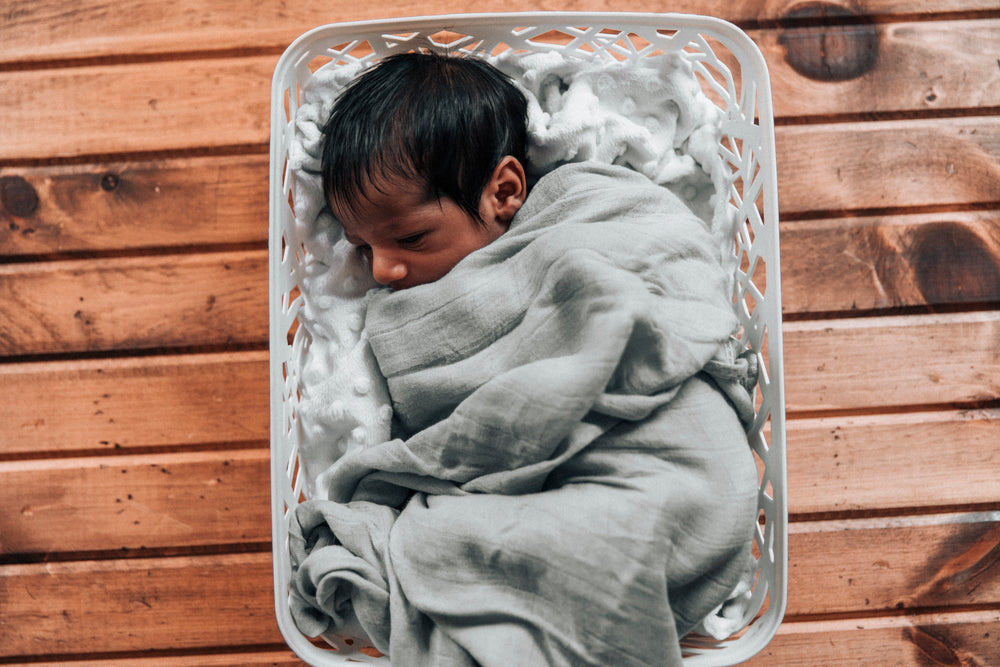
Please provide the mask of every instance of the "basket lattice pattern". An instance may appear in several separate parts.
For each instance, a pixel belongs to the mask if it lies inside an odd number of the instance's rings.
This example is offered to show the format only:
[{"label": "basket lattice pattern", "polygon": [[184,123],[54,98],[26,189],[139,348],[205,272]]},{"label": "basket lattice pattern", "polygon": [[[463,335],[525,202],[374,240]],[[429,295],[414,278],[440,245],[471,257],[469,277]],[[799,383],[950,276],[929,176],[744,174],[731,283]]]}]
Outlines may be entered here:
[{"label": "basket lattice pattern", "polygon": [[784,423],[773,125],[766,71],[756,47],[738,29],[718,20],[680,15],[542,13],[437,17],[327,26],[305,34],[287,50],[276,70],[272,91],[271,191],[271,305],[272,475],[276,601],[280,626],[291,647],[311,664],[340,664],[347,661],[386,663],[386,658],[372,658],[342,643],[332,649],[318,648],[296,632],[287,611],[287,515],[305,495],[296,415],[300,382],[297,363],[306,340],[296,325],[302,298],[299,292],[306,252],[294,225],[294,172],[288,168],[288,150],[304,86],[318,70],[368,64],[398,51],[425,50],[475,56],[495,56],[511,49],[519,53],[554,49],[571,58],[634,61],[680,52],[690,61],[704,91],[725,113],[719,154],[734,176],[727,196],[737,215],[733,238],[733,307],[742,324],[741,341],[757,355],[761,372],[756,396],[758,413],[749,438],[760,470],[755,554],[759,563],[747,630],[725,641],[689,637],[685,641],[686,665],[729,665],[745,660],[767,643],[780,622],[785,600],[786,525]]}]

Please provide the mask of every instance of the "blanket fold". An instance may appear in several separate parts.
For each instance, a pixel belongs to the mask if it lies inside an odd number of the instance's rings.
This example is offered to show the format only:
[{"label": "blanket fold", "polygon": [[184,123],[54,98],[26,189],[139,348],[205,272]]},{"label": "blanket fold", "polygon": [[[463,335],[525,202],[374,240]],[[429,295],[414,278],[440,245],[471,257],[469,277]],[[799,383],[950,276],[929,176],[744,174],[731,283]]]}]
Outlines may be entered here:
[{"label": "blanket fold", "polygon": [[738,326],[726,291],[727,279],[710,233],[672,193],[625,168],[582,163],[560,167],[541,179],[503,237],[470,255],[438,282],[399,292],[371,293],[364,328],[389,392],[402,437],[347,452],[323,475],[327,500],[310,500],[297,507],[291,529],[293,616],[307,635],[338,628],[350,609],[377,648],[406,665],[635,665],[680,663],[678,639],[724,601],[745,572],[756,505],[757,475],[743,429],[754,410],[746,386],[752,386],[753,360],[732,343]]}]

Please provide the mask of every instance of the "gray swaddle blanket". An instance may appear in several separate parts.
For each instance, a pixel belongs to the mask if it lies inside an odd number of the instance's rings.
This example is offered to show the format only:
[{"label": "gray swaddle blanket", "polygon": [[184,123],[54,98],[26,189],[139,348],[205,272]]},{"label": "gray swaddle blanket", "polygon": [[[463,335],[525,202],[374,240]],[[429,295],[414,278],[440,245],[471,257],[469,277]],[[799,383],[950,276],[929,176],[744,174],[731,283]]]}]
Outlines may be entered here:
[{"label": "gray swaddle blanket", "polygon": [[400,292],[381,291],[371,296],[365,326],[378,365],[387,381],[401,438],[345,453],[325,476],[329,500],[308,500],[297,507],[291,527],[292,613],[302,632],[314,636],[337,627],[354,615],[377,648],[399,665],[639,665],[680,663],[678,639],[721,603],[745,572],[756,505],[757,475],[743,428],[754,410],[747,389],[754,378],[746,355],[737,357],[731,336],[737,328],[714,242],[702,224],[671,192],[624,168],[583,163],[560,167],[541,179],[503,237],[470,255],[439,281]]}]

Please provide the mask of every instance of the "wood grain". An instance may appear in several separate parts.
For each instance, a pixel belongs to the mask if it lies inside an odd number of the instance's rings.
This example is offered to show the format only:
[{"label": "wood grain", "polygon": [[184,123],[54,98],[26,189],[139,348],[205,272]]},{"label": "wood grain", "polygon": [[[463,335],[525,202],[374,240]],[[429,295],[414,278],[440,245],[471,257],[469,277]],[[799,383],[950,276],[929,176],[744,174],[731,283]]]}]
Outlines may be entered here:
[{"label": "wood grain", "polygon": [[1000,303],[1000,211],[953,212],[945,213],[822,219],[784,223],[780,228],[783,313],[788,314],[826,313],[921,307],[952,306],[966,304]]},{"label": "wood grain", "polygon": [[[28,554],[215,545],[268,540],[268,451],[263,447],[256,449],[0,462],[0,503],[12,509],[1,521],[0,554]],[[1000,486],[994,473],[1000,460],[999,415],[993,410],[875,417],[792,420],[789,430],[788,486],[792,513],[808,513],[1000,503]],[[885,470],[892,470],[894,478],[908,480],[906,485],[886,485]]]},{"label": "wood grain", "polygon": [[789,528],[789,579],[787,615],[791,617],[809,614],[855,613],[963,605],[997,605],[1000,600],[1000,571],[994,566],[1000,551],[1000,512],[974,514],[794,523]]},{"label": "wood grain", "polygon": [[[13,426],[0,432],[0,453],[7,457],[82,452],[126,453],[136,449],[234,443],[263,443],[267,437],[267,368],[265,352],[237,353],[2,365],[0,376],[11,400],[0,403],[0,421]],[[789,454],[788,459],[791,512],[806,513],[1000,502],[1000,489],[992,472],[999,465],[1000,417],[991,409],[842,417],[834,416],[788,421]],[[886,485],[883,471],[890,468],[912,484]],[[877,386],[867,390],[874,397]]]},{"label": "wood grain", "polygon": [[[1000,21],[978,20],[849,25],[845,27],[815,26],[750,32],[768,63],[776,117],[797,117],[909,111],[914,112],[1000,106],[1000,70],[990,52],[981,48],[983,44],[1000,42]],[[816,72],[803,60],[818,58],[820,49],[834,50],[837,44],[844,45],[837,61],[831,55]]]},{"label": "wood grain", "polygon": [[132,358],[0,364],[0,383],[4,388],[5,400],[0,401],[0,422],[7,426],[0,430],[0,458],[98,452],[123,454],[140,449],[264,442],[268,436],[268,372],[266,351],[179,355],[166,355]]},{"label": "wood grain", "polygon": [[31,70],[0,73],[0,116],[4,117],[5,130],[0,147],[0,159],[102,155],[123,152],[157,151],[266,143],[269,135],[269,91],[276,58],[270,56],[130,64],[118,66],[88,66],[40,71]]},{"label": "wood grain", "polygon": [[[942,664],[958,664],[964,659],[970,664],[987,664],[993,653],[995,636],[1000,630],[1000,611],[904,616],[882,626],[865,619],[840,622],[785,623],[778,634],[762,652],[744,664],[749,667],[779,665],[813,667],[817,664],[843,666],[864,664],[936,666]],[[235,667],[263,665],[278,667],[301,667],[305,664],[288,651],[254,653],[200,654],[171,657],[144,656],[141,663],[147,667],[187,667],[193,663],[207,667]],[[80,660],[52,662],[8,663],[20,667],[118,667],[135,664],[135,658],[125,659]]]},{"label": "wood grain", "polygon": [[1000,399],[1000,310],[967,313],[915,316],[895,316],[834,320],[789,322],[784,325],[784,350],[787,411],[792,412],[826,410],[859,410],[908,406],[977,403]]},{"label": "wood grain", "polygon": [[[0,243],[10,259],[26,253],[51,257],[63,253],[258,242],[266,240],[267,161],[263,154],[124,163],[8,169],[0,169],[0,178],[21,179],[37,193],[39,203],[33,215],[19,218],[0,208]],[[781,231],[784,313],[797,314],[994,302],[1000,299],[1000,212],[989,210],[802,220],[783,223]],[[788,200],[806,195],[793,181],[782,189]],[[101,183],[112,175],[116,186],[107,192]]]},{"label": "wood grain", "polygon": [[270,538],[269,459],[267,448],[251,450],[228,450],[205,452],[0,463],[0,504],[9,509],[0,519],[0,555],[130,550],[267,542]]},{"label": "wood grain", "polygon": [[[6,93],[0,100],[6,128],[0,148],[0,159],[29,159],[266,144],[269,135],[270,81],[276,62],[274,55],[88,66],[47,70],[45,76],[34,70],[0,72],[0,86]],[[913,54],[909,45],[901,45],[869,74],[842,82],[819,82],[790,71],[776,43],[780,36],[775,30],[769,33],[768,59],[776,65],[774,96],[777,116],[853,114],[950,108],[972,108],[1000,104],[1000,73],[986,52],[976,49],[977,39],[993,39],[1000,31],[1000,22],[935,22],[926,27],[900,26],[900,40],[919,40],[925,30],[934,35],[926,54]],[[940,159],[931,161],[938,168],[964,165],[951,148],[993,142],[993,148],[981,148],[996,167],[996,122],[984,138],[953,136],[945,122],[942,137],[930,126],[918,124],[886,126],[884,138],[867,139],[867,132],[877,132],[881,126],[865,122],[844,131],[868,130],[851,141],[849,158],[843,151],[827,156],[838,144],[825,141],[829,129],[809,127],[781,128],[780,165],[805,132],[817,131],[824,150],[808,150],[807,160],[819,155],[838,167],[858,161],[870,162],[873,154],[891,149],[890,158],[919,162],[934,158],[936,143],[950,138]],[[965,77],[944,77],[940,72],[953,61],[942,54],[957,48],[968,72]],[[983,119],[963,119],[955,129],[982,127]],[[964,176],[945,171],[934,176],[937,181],[951,175],[954,182]],[[822,182],[831,186],[837,179],[825,178]],[[907,140],[915,146],[905,151]]]},{"label": "wood grain", "polygon": [[39,204],[29,215],[17,215],[5,206],[0,209],[0,245],[6,258],[29,255],[168,247],[194,247],[216,244],[264,243],[267,237],[267,204],[268,159],[264,153],[247,155],[24,168],[0,168],[0,178],[34,194]]},{"label": "wood grain", "polygon": [[[270,79],[280,52],[306,29],[330,21],[454,12],[443,4],[401,0],[376,5],[190,0],[109,4],[103,1],[8,0],[0,13],[0,388],[0,663],[59,665],[301,665],[283,646],[274,618],[269,520],[266,222]],[[996,662],[1000,607],[1000,322],[1000,70],[989,46],[1000,40],[1000,11],[995,0],[738,0],[680,0],[669,7],[646,0],[628,10],[712,13],[747,26],[768,60],[776,109],[788,428],[789,611],[775,638],[750,665],[970,665]],[[621,10],[606,0],[489,2],[475,10]]]},{"label": "wood grain", "polygon": [[20,264],[0,266],[0,300],[6,305],[0,318],[0,355],[9,356],[105,350],[128,350],[185,346],[264,344],[268,334],[266,253],[262,251],[230,252]]},{"label": "wood grain", "polygon": [[[925,207],[960,207],[995,204],[1000,200],[1000,120],[992,117],[823,124],[777,128],[776,140],[780,211],[788,219],[810,213]],[[104,135],[87,138],[85,129],[76,140],[100,145],[110,151],[125,151],[133,140],[107,126],[90,130]],[[25,156],[44,155],[46,139],[31,140],[31,126],[19,128],[25,138]],[[226,143],[231,124],[215,132],[211,141]],[[198,146],[199,132],[176,134],[181,141],[194,140],[188,147]],[[250,175],[263,173],[258,159],[246,159]],[[260,201],[259,188],[266,188],[264,181],[246,192],[251,200]],[[35,222],[11,220],[8,213],[8,228],[12,222],[20,228],[31,228]],[[116,214],[119,220],[128,220],[128,210]],[[0,160],[7,147],[0,145]],[[39,203],[39,212],[50,204]],[[262,208],[254,217],[264,214]]]},{"label": "wood grain", "polygon": [[[86,349],[136,349],[174,345],[267,341],[264,285],[251,288],[247,282],[263,283],[262,258],[240,254],[236,258],[191,256],[173,259],[157,267],[138,266],[140,262],[105,270],[70,271],[51,265],[12,277],[0,274],[0,290],[11,303],[24,304],[26,311],[8,310],[1,329],[6,354],[63,352]],[[1000,357],[1000,312],[988,311],[927,316],[898,316],[841,320],[788,322],[783,328],[788,410],[792,411],[979,402],[1000,398],[998,365]],[[133,308],[121,307],[122,293],[131,287],[147,301]],[[185,328],[172,327],[173,322],[185,322]],[[922,360],[917,366],[909,362],[915,357]],[[38,293],[33,303],[27,295]]]},{"label": "wood grain", "polygon": [[0,566],[0,599],[4,600],[4,613],[0,618],[1,656],[37,656],[238,646],[282,643],[274,616],[271,559],[269,552],[211,556],[85,561]]},{"label": "wood grain", "polygon": [[971,204],[994,204],[1000,200],[1000,118],[986,116],[977,118],[963,118],[807,125],[783,127],[776,132],[776,145],[780,211],[787,216],[809,211],[852,211],[927,206],[967,206]]},{"label": "wood grain", "polygon": [[903,665],[919,667],[937,667],[941,665],[990,665],[996,656],[996,638],[1000,630],[1000,609],[977,612],[959,612],[880,618],[866,618],[819,622],[786,623],[780,628],[776,637],[756,656],[745,664],[749,667],[763,667],[773,665],[810,667],[831,665],[841,667],[860,665]]},{"label": "wood grain", "polygon": [[[12,656],[193,648],[211,646],[238,646],[252,636],[255,644],[279,641],[272,614],[270,553],[250,553],[200,556],[59,562],[0,566],[0,599],[8,600],[0,625],[4,655]],[[997,606],[1000,596],[1000,576],[991,565],[1000,546],[1000,522],[983,515],[953,515],[921,521],[891,520],[863,520],[795,523],[789,538],[789,617],[837,611],[869,614],[873,611],[908,610],[915,612],[927,607],[963,605]],[[108,627],[121,628],[120,632],[106,633]],[[44,608],[34,601],[46,600]]]},{"label": "wood grain", "polygon": [[[787,424],[789,509],[792,514],[896,509],[900,510],[952,505],[1000,503],[1000,485],[996,473],[1000,466],[1000,412],[992,408],[955,411],[925,412],[882,415],[837,416],[790,420]],[[903,483],[888,483],[889,470],[892,479]]]},{"label": "wood grain", "polygon": [[[53,0],[40,1],[18,0],[8,3],[7,18],[0,33],[0,60],[10,62],[105,56],[120,54],[150,54],[244,48],[248,43],[273,48],[283,47],[304,31],[323,23],[454,13],[455,6],[411,0],[390,0],[375,7],[362,5],[334,6],[314,0],[303,0],[290,5],[273,0],[259,3],[237,2],[219,4],[204,0],[184,0],[173,5],[171,12],[161,12],[155,3],[131,3],[110,9],[96,0],[78,3],[71,11]],[[647,0],[629,5],[629,11],[700,13],[725,18],[739,23],[779,19],[798,3],[788,0],[726,2],[722,0],[677,0],[665,8],[662,3]],[[936,0],[930,3],[913,0],[867,0],[851,4],[858,15],[887,16],[996,9],[991,0]],[[558,11],[621,11],[620,7],[603,0],[536,1],[518,0],[511,2],[487,1],[475,5],[476,12],[553,10]]]}]

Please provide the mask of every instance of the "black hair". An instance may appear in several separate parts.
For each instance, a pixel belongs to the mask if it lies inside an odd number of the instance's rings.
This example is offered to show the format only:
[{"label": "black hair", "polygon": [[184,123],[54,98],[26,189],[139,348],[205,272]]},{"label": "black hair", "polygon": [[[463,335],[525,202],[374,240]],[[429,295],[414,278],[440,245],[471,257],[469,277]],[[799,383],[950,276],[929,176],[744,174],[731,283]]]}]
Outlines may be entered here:
[{"label": "black hair", "polygon": [[429,198],[449,197],[476,220],[482,222],[479,210],[480,197],[500,159],[510,154],[526,166],[527,108],[525,97],[506,75],[482,59],[423,53],[408,53],[391,55],[353,81],[336,100],[323,132],[322,174],[324,195],[347,210],[376,182],[390,177],[422,180]]}]

